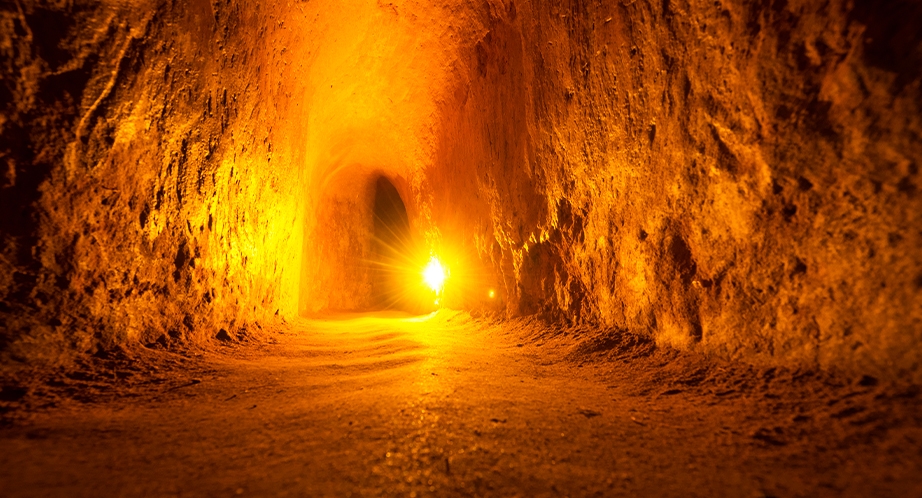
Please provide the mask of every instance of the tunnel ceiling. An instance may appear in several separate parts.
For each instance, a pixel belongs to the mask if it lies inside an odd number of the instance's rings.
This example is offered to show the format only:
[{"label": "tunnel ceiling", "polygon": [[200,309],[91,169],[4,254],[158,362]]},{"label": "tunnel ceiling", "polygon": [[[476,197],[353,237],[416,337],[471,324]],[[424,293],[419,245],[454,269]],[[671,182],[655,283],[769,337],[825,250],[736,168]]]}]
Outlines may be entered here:
[{"label": "tunnel ceiling", "polygon": [[783,1],[744,6],[731,2],[512,2],[315,1],[272,4],[135,0],[69,3],[17,2],[0,7],[2,194],[0,292],[4,364],[53,362],[72,353],[154,340],[208,344],[218,329],[245,336],[280,317],[367,306],[373,295],[370,277],[342,278],[344,266],[371,251],[375,179],[386,176],[403,197],[413,238],[452,266],[455,289],[446,288],[446,305],[642,332],[660,343],[769,364],[807,365],[922,378],[922,244],[919,166],[922,162],[919,32],[922,12],[915,2],[829,2]]}]

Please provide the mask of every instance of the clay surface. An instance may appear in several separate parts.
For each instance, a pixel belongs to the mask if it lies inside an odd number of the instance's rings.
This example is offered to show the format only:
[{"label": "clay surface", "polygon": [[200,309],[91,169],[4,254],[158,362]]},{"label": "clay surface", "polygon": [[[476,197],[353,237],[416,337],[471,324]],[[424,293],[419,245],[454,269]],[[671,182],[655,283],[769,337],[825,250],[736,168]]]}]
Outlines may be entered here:
[{"label": "clay surface", "polygon": [[[918,3],[769,2],[747,5],[731,2],[666,1],[662,2],[571,2],[552,6],[517,2],[493,10],[483,20],[484,32],[463,58],[469,63],[455,101],[462,116],[445,121],[452,126],[438,158],[455,167],[430,178],[436,198],[458,199],[452,191],[475,182],[490,217],[469,219],[481,257],[489,258],[503,282],[508,310],[645,332],[661,343],[770,364],[816,365],[919,379],[919,342],[922,337],[922,239],[918,168],[922,160],[919,32],[903,24],[920,16]],[[437,210],[433,218],[455,228],[449,206]]]},{"label": "clay surface", "polygon": [[847,378],[774,368],[759,369],[656,349],[648,339],[610,334],[601,339],[580,340],[575,328],[565,336],[536,322],[485,323],[460,314],[442,312],[432,317],[344,316],[293,324],[268,343],[219,348],[220,353],[124,352],[95,360],[78,376],[67,372],[32,390],[29,412],[17,412],[13,425],[0,425],[0,480],[5,496],[536,496],[901,496],[920,496],[922,422],[919,392],[868,378]]}]

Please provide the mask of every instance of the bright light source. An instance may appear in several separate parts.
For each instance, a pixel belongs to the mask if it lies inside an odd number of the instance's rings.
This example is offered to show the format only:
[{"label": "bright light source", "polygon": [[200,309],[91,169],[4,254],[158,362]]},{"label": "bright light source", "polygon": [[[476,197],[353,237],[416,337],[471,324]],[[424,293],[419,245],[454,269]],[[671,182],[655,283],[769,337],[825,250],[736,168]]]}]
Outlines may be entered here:
[{"label": "bright light source", "polygon": [[441,294],[446,278],[446,272],[439,260],[433,256],[423,271],[423,277],[426,284],[437,294]]},{"label": "bright light source", "polygon": [[491,299],[495,298],[495,290],[491,289],[488,292],[488,297]]}]

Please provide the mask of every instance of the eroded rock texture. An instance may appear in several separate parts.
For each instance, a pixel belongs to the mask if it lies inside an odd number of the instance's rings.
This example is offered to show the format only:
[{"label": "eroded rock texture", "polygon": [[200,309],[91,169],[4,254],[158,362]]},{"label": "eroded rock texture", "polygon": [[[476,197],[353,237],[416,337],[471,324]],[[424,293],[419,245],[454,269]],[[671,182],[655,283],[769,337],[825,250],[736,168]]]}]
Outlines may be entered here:
[{"label": "eroded rock texture", "polygon": [[444,2],[332,0],[267,6],[234,1],[20,2],[2,6],[2,211],[2,349],[8,358],[26,360],[121,343],[184,340],[205,345],[220,328],[238,335],[273,317],[372,306],[373,274],[364,263],[372,252],[374,184],[387,177],[403,198],[419,254],[438,253],[453,269],[445,301],[464,308],[501,307],[507,312],[644,332],[664,344],[774,364],[816,366],[922,379],[922,234],[919,166],[922,162],[921,10],[917,2],[697,1]]},{"label": "eroded rock texture", "polygon": [[286,306],[281,287],[286,285],[282,267],[299,260],[291,255],[300,248],[301,233],[291,229],[301,215],[297,192],[301,184],[287,140],[278,137],[278,123],[294,106],[277,84],[287,74],[277,48],[268,49],[272,19],[268,12],[232,4],[142,2],[6,3],[2,14],[3,92],[2,154],[6,173],[2,190],[3,278],[3,348],[8,355],[28,360],[68,349],[88,350],[125,342],[204,340],[223,328],[235,333]]},{"label": "eroded rock texture", "polygon": [[[490,208],[492,225],[476,234],[503,277],[511,309],[521,312],[543,311],[572,320],[590,320],[606,326],[648,331],[661,342],[772,363],[820,365],[917,376],[922,328],[922,263],[918,166],[922,160],[920,109],[920,36],[908,19],[919,20],[922,10],[914,3],[772,2],[741,6],[733,2],[576,2],[557,7],[512,3],[484,18],[485,33],[468,52],[468,89],[457,102],[463,117],[455,127],[458,140],[443,160],[464,176],[462,164],[477,163],[477,186]],[[452,183],[432,183],[447,196]]]}]

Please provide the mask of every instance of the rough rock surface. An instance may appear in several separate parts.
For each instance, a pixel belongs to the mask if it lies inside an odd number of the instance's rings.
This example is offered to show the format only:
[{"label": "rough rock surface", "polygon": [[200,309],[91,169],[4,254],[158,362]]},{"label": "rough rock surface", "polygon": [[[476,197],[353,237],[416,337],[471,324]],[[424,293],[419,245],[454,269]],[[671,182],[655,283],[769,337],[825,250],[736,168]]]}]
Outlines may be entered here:
[{"label": "rough rock surface", "polygon": [[277,83],[287,76],[277,48],[266,49],[271,13],[230,3],[139,1],[65,4],[18,2],[4,4],[2,38],[4,84],[2,144],[5,172],[2,201],[3,256],[2,260],[3,350],[9,357],[32,361],[47,354],[49,360],[67,349],[89,350],[126,342],[163,340],[203,342],[222,328],[245,334],[247,325],[273,315],[279,308],[292,308],[281,289],[286,283],[283,267],[299,263],[301,232],[291,229],[303,215],[300,175],[292,165],[298,157],[278,135],[279,123],[294,106]]},{"label": "rough rock surface", "polygon": [[446,301],[460,307],[488,306],[485,289],[495,286],[507,314],[531,314],[648,334],[663,344],[706,351],[759,363],[821,366],[922,380],[922,201],[920,197],[922,71],[922,10],[917,2],[767,1],[745,5],[724,1],[528,2],[319,1],[286,5],[154,0],[57,3],[20,0],[0,6],[0,153],[3,163],[0,276],[0,349],[8,360],[34,362],[121,343],[182,340],[204,344],[222,329],[237,337],[276,315],[367,307],[371,285],[351,261],[368,252],[372,223],[356,213],[369,212],[374,181],[385,176],[401,191],[421,252],[439,253],[454,270]]},{"label": "rough rock surface", "polygon": [[[922,204],[920,200],[922,35],[914,27],[922,18],[919,3],[765,2],[744,7],[734,2],[577,2],[550,8],[518,3],[490,16],[484,36],[470,51],[470,96],[464,108],[476,124],[461,124],[458,135],[481,142],[478,177],[492,214],[491,232],[478,234],[502,265],[510,306],[522,313],[543,310],[619,328],[649,331],[660,343],[699,348],[756,361],[811,364],[919,377],[919,345],[922,338]],[[480,135],[463,132],[482,123]],[[462,156],[466,142],[450,158]]]}]

